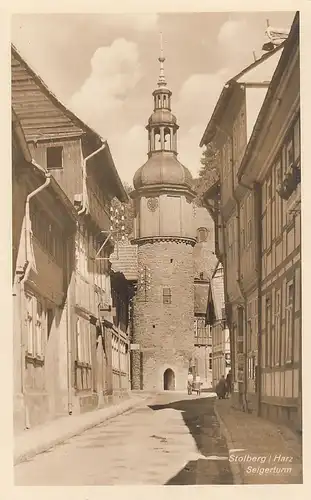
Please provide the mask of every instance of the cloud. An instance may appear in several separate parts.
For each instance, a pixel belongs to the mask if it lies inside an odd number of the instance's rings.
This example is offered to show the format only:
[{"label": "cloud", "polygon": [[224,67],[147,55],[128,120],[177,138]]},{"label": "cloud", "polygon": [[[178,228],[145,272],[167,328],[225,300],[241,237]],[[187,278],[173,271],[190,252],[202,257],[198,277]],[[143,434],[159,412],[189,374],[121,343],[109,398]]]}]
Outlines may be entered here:
[{"label": "cloud", "polygon": [[237,72],[241,69],[240,65],[244,63],[246,65],[252,63],[252,53],[254,50],[259,57],[262,53],[261,47],[264,41],[264,29],[259,25],[251,24],[245,19],[238,20],[227,20],[220,28],[217,39],[222,55],[225,60],[230,61],[233,71]]},{"label": "cloud", "polygon": [[125,101],[131,96],[131,91],[135,88],[141,77],[141,72],[138,49],[135,43],[120,38],[113,41],[111,46],[101,47],[96,50],[91,61],[91,73],[85,81],[82,86],[72,97],[69,102],[69,107],[84,120],[97,129],[99,133],[105,135],[118,124]]},{"label": "cloud", "polygon": [[144,164],[147,159],[147,150],[148,146],[147,133],[144,126],[135,124],[124,134],[117,134],[109,137],[108,140],[115,163],[116,167],[121,178],[132,185],[134,175],[137,169]]}]

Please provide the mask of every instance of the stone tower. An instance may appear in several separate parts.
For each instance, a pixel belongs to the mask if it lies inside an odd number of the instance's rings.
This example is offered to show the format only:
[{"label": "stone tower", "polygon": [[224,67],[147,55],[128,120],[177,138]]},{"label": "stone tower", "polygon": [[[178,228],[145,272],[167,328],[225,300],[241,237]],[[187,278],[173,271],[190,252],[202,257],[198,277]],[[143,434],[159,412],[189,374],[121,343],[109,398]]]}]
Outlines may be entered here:
[{"label": "stone tower", "polygon": [[134,306],[133,342],[135,346],[132,355],[132,389],[157,390],[185,390],[187,385],[187,377],[189,366],[193,361],[194,349],[194,278],[193,247],[196,242],[193,227],[193,199],[195,195],[192,189],[192,177],[188,169],[177,160],[177,121],[171,110],[171,93],[168,89],[164,74],[164,62],[163,51],[161,46],[160,67],[160,74],[157,86],[153,93],[154,109],[146,128],[148,132],[148,160],[136,173],[133,180],[134,190],[132,194],[135,204],[135,239],[138,249],[138,286]]}]

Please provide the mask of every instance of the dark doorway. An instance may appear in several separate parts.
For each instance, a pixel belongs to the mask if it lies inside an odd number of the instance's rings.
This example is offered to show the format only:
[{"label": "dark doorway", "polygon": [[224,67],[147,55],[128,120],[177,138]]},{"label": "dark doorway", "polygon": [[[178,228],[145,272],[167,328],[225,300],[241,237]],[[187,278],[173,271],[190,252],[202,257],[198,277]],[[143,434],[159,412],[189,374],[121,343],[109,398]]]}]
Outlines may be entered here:
[{"label": "dark doorway", "polygon": [[175,390],[175,375],[173,370],[169,368],[167,369],[166,369],[163,376],[164,382],[164,390]]}]

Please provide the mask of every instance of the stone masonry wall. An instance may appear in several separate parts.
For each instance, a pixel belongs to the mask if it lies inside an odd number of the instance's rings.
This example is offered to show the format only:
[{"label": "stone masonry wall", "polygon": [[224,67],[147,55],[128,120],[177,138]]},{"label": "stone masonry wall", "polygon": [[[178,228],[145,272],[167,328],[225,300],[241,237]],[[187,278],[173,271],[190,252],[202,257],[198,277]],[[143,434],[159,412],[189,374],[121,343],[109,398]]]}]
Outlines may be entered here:
[{"label": "stone masonry wall", "polygon": [[[194,288],[193,249],[190,244],[165,241],[145,244],[138,247],[138,264],[139,270],[144,266],[149,266],[151,275],[150,288],[146,293],[143,287],[139,287],[134,305],[134,343],[140,344],[140,351],[133,352],[132,362],[133,384],[134,389],[154,390],[159,391],[164,389],[164,371],[169,368],[175,372],[175,390],[186,390],[189,359],[193,356],[194,314]],[[171,288],[171,304],[163,303],[163,287]]]}]

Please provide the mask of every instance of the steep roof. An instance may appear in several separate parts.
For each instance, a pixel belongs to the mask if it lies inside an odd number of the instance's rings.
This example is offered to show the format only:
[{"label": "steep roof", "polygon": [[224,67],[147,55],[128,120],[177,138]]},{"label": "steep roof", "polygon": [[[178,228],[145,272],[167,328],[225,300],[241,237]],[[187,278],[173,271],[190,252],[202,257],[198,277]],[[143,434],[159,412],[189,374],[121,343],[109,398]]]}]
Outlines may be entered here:
[{"label": "steep roof", "polygon": [[13,45],[11,47],[11,91],[12,107],[19,120],[27,142],[36,142],[40,140],[58,140],[81,137],[89,137],[99,147],[105,143],[105,148],[101,153],[101,162],[99,158],[99,163],[103,163],[114,180],[115,190],[115,195],[122,201],[127,201],[128,197],[124,189],[120,178],[114,163],[107,140],[103,139],[99,134],[92,129],[60,102],[58,98],[54,95],[43,81],[28,64],[19,53]]},{"label": "steep roof", "polygon": [[122,272],[128,281],[136,281],[138,276],[137,245],[133,245],[127,240],[124,242],[119,243],[118,259],[117,256],[117,249],[115,248],[114,252],[111,256],[110,261],[111,259],[112,267],[113,271],[118,272]]},{"label": "steep roof", "polygon": [[[251,72],[255,69],[260,65],[264,63],[270,58],[283,49],[285,41],[284,43],[277,47],[273,50],[265,54],[260,58],[245,68],[240,72],[229,80],[224,86],[215,107],[209,122],[205,130],[200,142],[200,147],[211,142],[216,132],[216,126],[220,121],[224,112],[226,109],[231,97],[235,87],[239,83],[247,83],[246,75],[251,75]],[[260,82],[263,83],[270,83],[268,82]]]}]

